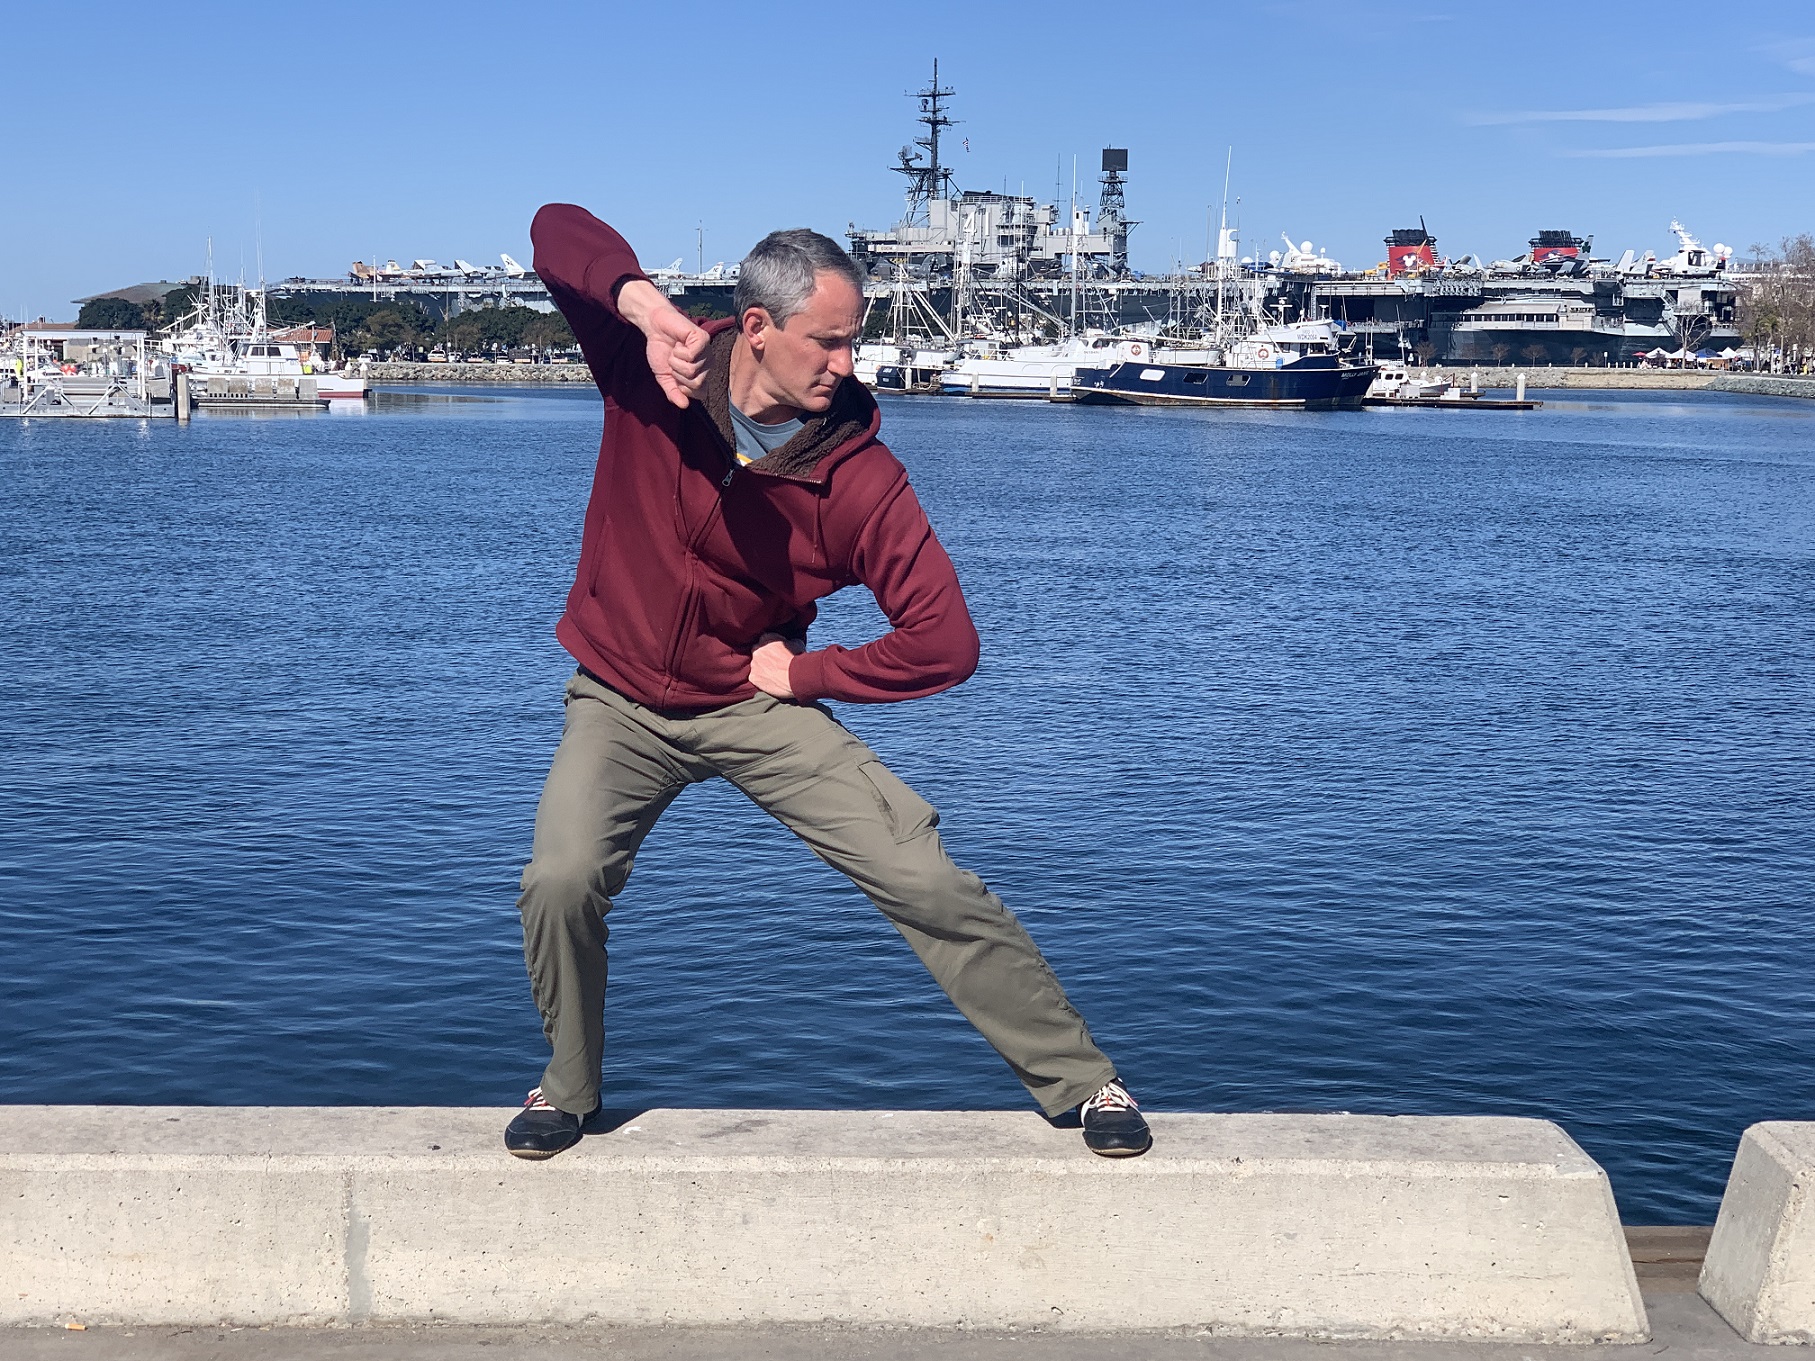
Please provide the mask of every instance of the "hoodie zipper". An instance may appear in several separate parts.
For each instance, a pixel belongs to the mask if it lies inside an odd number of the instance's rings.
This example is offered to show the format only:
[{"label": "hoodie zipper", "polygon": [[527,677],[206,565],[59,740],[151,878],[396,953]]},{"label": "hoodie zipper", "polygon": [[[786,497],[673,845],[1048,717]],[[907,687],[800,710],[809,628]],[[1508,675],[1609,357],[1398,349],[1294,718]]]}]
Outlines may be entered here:
[{"label": "hoodie zipper", "polygon": [[720,491],[697,531],[688,538],[685,545],[687,564],[682,599],[664,666],[664,701],[673,698],[678,666],[699,602],[701,593],[697,584],[699,561],[696,549],[713,527],[715,520],[722,512],[722,495],[732,484],[739,466],[734,451],[728,454],[729,466],[718,484]]}]

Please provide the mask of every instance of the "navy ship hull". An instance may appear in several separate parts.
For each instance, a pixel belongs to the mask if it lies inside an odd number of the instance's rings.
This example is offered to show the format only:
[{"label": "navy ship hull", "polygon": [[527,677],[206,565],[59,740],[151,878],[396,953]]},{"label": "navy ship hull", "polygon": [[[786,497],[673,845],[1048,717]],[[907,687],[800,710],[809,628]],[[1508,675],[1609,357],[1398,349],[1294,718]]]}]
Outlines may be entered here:
[{"label": "navy ship hull", "polygon": [[1333,356],[1313,354],[1276,367],[1221,367],[1125,362],[1106,369],[1078,369],[1072,385],[1072,399],[1078,403],[1117,404],[1359,409],[1378,366],[1343,362]]}]

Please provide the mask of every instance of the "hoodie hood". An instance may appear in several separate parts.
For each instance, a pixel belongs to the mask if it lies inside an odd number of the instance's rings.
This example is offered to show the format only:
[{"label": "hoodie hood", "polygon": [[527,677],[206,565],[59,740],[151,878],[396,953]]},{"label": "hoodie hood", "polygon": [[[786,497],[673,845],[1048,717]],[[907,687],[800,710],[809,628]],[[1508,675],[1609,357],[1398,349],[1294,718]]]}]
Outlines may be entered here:
[{"label": "hoodie hood", "polygon": [[[871,394],[853,377],[847,376],[835,391],[831,406],[826,411],[806,418],[802,429],[782,445],[746,466],[748,470],[801,481],[823,483],[837,462],[877,437],[881,414]],[[728,318],[709,326],[708,369],[702,406],[729,451],[736,448],[729,393],[731,355],[739,333],[733,321]]]}]

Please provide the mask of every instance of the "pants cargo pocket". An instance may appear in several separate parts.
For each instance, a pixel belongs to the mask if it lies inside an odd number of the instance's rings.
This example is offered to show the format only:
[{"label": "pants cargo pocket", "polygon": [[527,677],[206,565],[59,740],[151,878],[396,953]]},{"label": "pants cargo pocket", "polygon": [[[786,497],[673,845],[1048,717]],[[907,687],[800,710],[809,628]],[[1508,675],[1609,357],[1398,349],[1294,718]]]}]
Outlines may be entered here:
[{"label": "pants cargo pocket", "polygon": [[871,790],[894,839],[898,843],[908,841],[937,827],[940,818],[937,810],[879,761],[867,761],[858,766],[858,770]]}]

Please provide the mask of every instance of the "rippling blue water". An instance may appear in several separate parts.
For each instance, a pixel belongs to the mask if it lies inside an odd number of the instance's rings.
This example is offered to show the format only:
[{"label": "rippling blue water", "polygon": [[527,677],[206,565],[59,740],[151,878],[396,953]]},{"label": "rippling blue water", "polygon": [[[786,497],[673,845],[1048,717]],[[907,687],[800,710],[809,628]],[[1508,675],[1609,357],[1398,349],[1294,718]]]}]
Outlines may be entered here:
[{"label": "rippling blue water", "polygon": [[[1020,911],[1124,1074],[1155,1109],[1525,1113],[1559,1119],[1609,1170],[1629,1221],[1710,1222],[1738,1132],[1758,1118],[1815,1118],[1815,979],[1809,899],[1815,861],[1815,404],[1697,394],[1555,401],[1540,413],[1229,414],[890,400],[884,422],[961,570],[986,644],[978,677],[945,697],[842,715],[943,810],[948,845]],[[367,416],[128,425],[45,422],[0,429],[0,1101],[511,1104],[539,1073],[544,1051],[522,968],[513,896],[569,666],[550,634],[571,571],[600,412],[590,393],[383,401]],[[614,916],[607,1104],[1022,1107],[1021,1090],[857,893],[722,784],[689,791],[653,835]],[[870,602],[837,600],[815,637],[858,642],[880,623]]]}]

